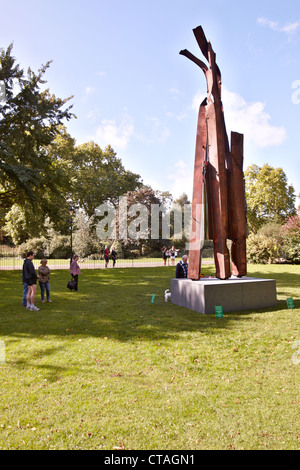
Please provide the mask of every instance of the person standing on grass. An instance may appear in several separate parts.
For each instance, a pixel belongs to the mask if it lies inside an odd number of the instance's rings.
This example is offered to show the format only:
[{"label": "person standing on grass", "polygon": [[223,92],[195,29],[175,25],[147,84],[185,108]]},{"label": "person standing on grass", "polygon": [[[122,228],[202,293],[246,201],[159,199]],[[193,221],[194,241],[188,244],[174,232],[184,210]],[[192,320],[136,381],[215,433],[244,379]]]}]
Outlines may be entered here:
[{"label": "person standing on grass", "polygon": [[41,291],[41,297],[43,304],[45,301],[44,293],[46,289],[46,292],[47,301],[51,303],[50,296],[50,270],[48,266],[47,265],[47,260],[42,258],[41,263],[41,267],[40,265],[38,269],[39,277],[39,283]]},{"label": "person standing on grass", "polygon": [[25,307],[27,306],[27,301],[28,289],[28,285],[25,276],[24,268],[25,264],[25,260],[24,260],[22,272],[23,291],[22,305]]},{"label": "person standing on grass", "polygon": [[172,246],[170,251],[168,252],[170,253],[171,265],[174,265],[175,261],[175,257],[177,256],[177,251],[179,250],[176,250],[174,246]]},{"label": "person standing on grass", "polygon": [[117,253],[112,247],[111,252],[111,257],[113,261],[113,267],[115,267],[116,260],[117,256]]},{"label": "person standing on grass", "polygon": [[109,257],[109,253],[108,246],[105,246],[104,252],[105,264],[105,268],[108,268]]},{"label": "person standing on grass", "polygon": [[31,310],[32,311],[38,311],[41,310],[34,305],[34,304],[36,292],[36,284],[37,280],[39,277],[36,272],[32,261],[34,257],[34,255],[33,251],[29,251],[27,254],[27,258],[24,262],[23,268],[24,278],[28,286],[27,303],[27,304],[26,308]]},{"label": "person standing on grass", "polygon": [[78,291],[78,277],[80,274],[80,268],[78,264],[78,259],[80,258],[76,255],[75,255],[73,260],[70,265],[70,272],[75,282],[75,291]]},{"label": "person standing on grass", "polygon": [[162,250],[161,248],[162,253],[162,257],[164,262],[164,266],[166,266],[167,256],[167,246],[163,246]]}]

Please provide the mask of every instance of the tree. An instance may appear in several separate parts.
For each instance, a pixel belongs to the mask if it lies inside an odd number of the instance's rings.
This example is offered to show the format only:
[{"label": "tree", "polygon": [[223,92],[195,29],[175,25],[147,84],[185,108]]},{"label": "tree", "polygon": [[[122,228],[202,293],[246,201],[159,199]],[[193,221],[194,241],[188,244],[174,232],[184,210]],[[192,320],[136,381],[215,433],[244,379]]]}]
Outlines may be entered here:
[{"label": "tree", "polygon": [[89,255],[98,253],[102,253],[103,247],[100,240],[96,236],[94,228],[95,224],[95,216],[88,217],[82,212],[78,212],[75,217],[74,222],[73,248],[75,253],[81,257],[85,257]]},{"label": "tree", "polygon": [[52,162],[52,166],[59,178],[59,191],[53,191],[51,185],[45,185],[34,205],[34,211],[30,199],[25,198],[21,198],[9,208],[4,209],[0,215],[0,221],[2,219],[2,228],[5,234],[16,244],[22,243],[29,239],[38,237],[41,235],[46,235],[46,226],[45,221],[48,217],[54,225],[56,231],[65,234],[69,234],[69,206],[68,202],[72,194],[72,189],[75,179],[71,166],[72,160],[72,153],[74,153],[74,141],[62,125],[58,130],[59,131],[52,144],[46,147],[45,151]]},{"label": "tree", "polygon": [[270,222],[282,223],[289,216],[296,214],[295,201],[296,198],[293,186],[288,184],[286,175],[281,168],[274,168],[267,164],[260,167],[256,165],[252,165],[246,169],[245,174],[246,195],[247,207],[247,218],[250,230],[256,233],[259,228],[265,223]]},{"label": "tree", "polygon": [[7,50],[0,53],[0,80],[5,84],[5,101],[0,103],[0,205],[8,209],[14,204],[25,199],[34,205],[38,201],[40,206],[49,207],[49,198],[43,196],[45,187],[53,194],[59,193],[61,174],[60,168],[54,165],[50,155],[46,148],[50,146],[59,132],[59,127],[65,120],[69,120],[74,115],[70,113],[71,106],[64,110],[64,106],[71,98],[63,99],[57,98],[47,89],[41,90],[41,86],[46,83],[43,77],[51,62],[40,68],[37,74],[29,68],[26,75],[12,55],[12,44]]},{"label": "tree", "polygon": [[[166,206],[170,201],[171,196],[169,192],[162,192],[153,190],[150,186],[144,185],[136,190],[127,192],[122,199],[115,212],[115,229],[116,239],[121,243],[125,253],[129,250],[136,250],[136,255],[141,255],[160,250],[161,246],[162,222],[166,212]],[[106,216],[101,219],[106,222]]]},{"label": "tree", "polygon": [[184,206],[187,205],[191,204],[191,202],[189,200],[188,195],[184,192],[183,192],[180,197],[177,198],[174,202],[174,204],[178,204],[179,205],[184,209]]},{"label": "tree", "polygon": [[[177,249],[185,251],[190,237],[190,225],[191,221],[189,217],[191,214],[191,202],[190,202],[187,194],[184,191],[173,203],[173,209],[176,208],[171,213],[170,217],[171,223],[171,231],[172,235],[171,240],[174,245]],[[176,224],[174,224],[174,220],[176,216],[182,219],[181,226],[181,230],[179,234],[178,230],[179,227],[176,228]]]},{"label": "tree", "polygon": [[89,142],[76,147],[73,155],[71,164],[73,176],[76,180],[72,190],[72,200],[81,207],[89,217],[93,216],[97,207],[105,202],[111,202],[115,207],[118,202],[118,197],[123,195],[128,191],[133,191],[141,186],[140,175],[127,171],[111,146],[107,146],[104,151],[99,146],[93,142]]},{"label": "tree", "polygon": [[27,223],[26,218],[26,214],[18,204],[14,204],[6,214],[5,219],[4,231],[8,237],[9,236],[13,243],[16,245],[26,241],[29,236]]},{"label": "tree", "polygon": [[[150,247],[154,245],[151,241],[151,206],[153,205],[160,206],[161,201],[154,190],[149,186],[146,185],[135,191],[128,191],[126,194],[126,228],[127,237],[123,241],[124,246],[136,248],[139,250],[139,254],[142,255],[146,246]],[[119,229],[119,236],[122,235],[121,220],[123,207],[119,207],[118,215]]]}]

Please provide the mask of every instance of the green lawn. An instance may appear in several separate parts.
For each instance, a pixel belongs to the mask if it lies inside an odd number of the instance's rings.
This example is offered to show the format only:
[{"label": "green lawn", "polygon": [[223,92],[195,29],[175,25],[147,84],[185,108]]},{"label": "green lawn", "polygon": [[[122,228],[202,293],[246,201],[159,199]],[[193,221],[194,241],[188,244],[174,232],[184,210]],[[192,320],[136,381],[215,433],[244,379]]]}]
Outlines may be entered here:
[{"label": "green lawn", "polygon": [[[299,449],[300,431],[299,427],[300,331],[300,289],[299,284],[300,266],[272,265],[260,266],[249,265],[249,276],[275,278],[277,282],[278,305],[276,309],[227,313],[220,320],[213,315],[202,315],[164,301],[164,291],[169,288],[174,269],[169,267],[151,268],[83,270],[80,278],[79,293],[69,292],[66,287],[69,276],[67,271],[57,270],[51,274],[52,304],[41,304],[38,294],[36,305],[42,308],[39,312],[30,312],[21,306],[22,288],[20,271],[0,271],[0,339],[5,345],[5,363],[0,366],[0,449],[143,449],[147,450],[212,449]],[[286,297],[294,297],[295,310],[286,309]],[[204,275],[213,274],[213,266],[204,266]],[[156,299],[151,303],[152,293]]]}]

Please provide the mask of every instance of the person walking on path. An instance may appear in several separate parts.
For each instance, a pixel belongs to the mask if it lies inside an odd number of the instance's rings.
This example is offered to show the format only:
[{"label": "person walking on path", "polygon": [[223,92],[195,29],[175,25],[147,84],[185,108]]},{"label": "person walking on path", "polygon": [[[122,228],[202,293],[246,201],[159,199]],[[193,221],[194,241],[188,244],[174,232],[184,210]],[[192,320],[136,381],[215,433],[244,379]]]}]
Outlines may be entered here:
[{"label": "person walking on path", "polygon": [[108,268],[109,257],[109,253],[108,246],[105,246],[104,254],[105,262],[105,268]]},{"label": "person walking on path", "polygon": [[115,265],[117,257],[117,253],[112,247],[111,252],[111,257],[113,261],[113,267],[115,267]]},{"label": "person walking on path", "polygon": [[39,283],[41,291],[41,298],[43,303],[45,302],[45,298],[44,295],[46,289],[46,293],[47,301],[51,303],[50,296],[50,270],[48,266],[47,265],[47,260],[42,258],[41,263],[41,267],[40,265],[38,269],[39,277]]},{"label": "person walking on path", "polygon": [[34,257],[33,251],[29,251],[27,254],[27,258],[24,262],[23,269],[23,273],[25,281],[28,285],[27,304],[26,308],[32,311],[36,311],[41,310],[34,305],[35,298],[36,292],[36,282],[39,277],[36,272],[32,261]]},{"label": "person walking on path", "polygon": [[78,291],[78,278],[80,274],[80,268],[78,264],[78,259],[80,258],[76,255],[75,254],[74,259],[71,263],[70,268],[70,272],[75,282],[75,291]]}]

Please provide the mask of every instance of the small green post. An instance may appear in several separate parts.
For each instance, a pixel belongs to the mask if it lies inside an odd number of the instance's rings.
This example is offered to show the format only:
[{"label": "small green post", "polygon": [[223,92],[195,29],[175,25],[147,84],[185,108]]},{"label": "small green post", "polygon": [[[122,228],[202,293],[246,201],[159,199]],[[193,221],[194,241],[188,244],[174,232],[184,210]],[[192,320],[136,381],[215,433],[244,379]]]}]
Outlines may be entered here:
[{"label": "small green post", "polygon": [[286,299],[287,305],[289,309],[294,309],[295,307],[293,298],[290,297]]},{"label": "small green post", "polygon": [[155,295],[156,294],[152,294],[151,303],[153,304],[154,303]]},{"label": "small green post", "polygon": [[222,318],[223,316],[223,307],[221,306],[215,306],[215,311],[217,319],[218,318]]}]

